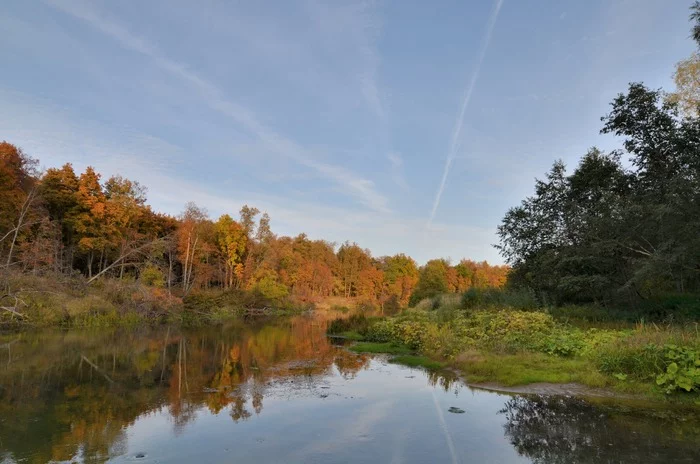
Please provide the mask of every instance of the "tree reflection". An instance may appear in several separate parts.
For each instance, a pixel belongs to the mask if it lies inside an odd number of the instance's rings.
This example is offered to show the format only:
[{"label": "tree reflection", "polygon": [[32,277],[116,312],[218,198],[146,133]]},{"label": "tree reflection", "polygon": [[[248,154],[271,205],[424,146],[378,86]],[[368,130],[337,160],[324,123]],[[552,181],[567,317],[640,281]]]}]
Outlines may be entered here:
[{"label": "tree reflection", "polygon": [[678,462],[700,462],[700,448],[692,445],[700,438],[697,427],[674,419],[666,412],[654,422],[647,417],[643,420],[638,420],[640,414],[651,414],[648,410],[600,406],[595,406],[581,399],[551,396],[529,397],[512,397],[500,412],[506,416],[505,434],[520,455],[530,458],[534,463],[551,464],[563,463]]},{"label": "tree reflection", "polygon": [[325,324],[302,317],[257,326],[240,323],[226,328],[212,328],[183,332],[172,329],[91,333],[56,332],[23,334],[0,338],[1,355],[0,367],[0,462],[4,459],[27,462],[75,459],[78,455],[87,462],[103,462],[125,446],[124,429],[143,414],[165,409],[172,416],[176,432],[193,420],[197,411],[203,407],[216,414],[228,408],[233,421],[245,420],[263,411],[264,396],[270,384],[288,378],[316,379],[331,373],[334,365],[343,376],[352,377],[369,363],[368,356],[354,354],[331,345],[325,335]]}]

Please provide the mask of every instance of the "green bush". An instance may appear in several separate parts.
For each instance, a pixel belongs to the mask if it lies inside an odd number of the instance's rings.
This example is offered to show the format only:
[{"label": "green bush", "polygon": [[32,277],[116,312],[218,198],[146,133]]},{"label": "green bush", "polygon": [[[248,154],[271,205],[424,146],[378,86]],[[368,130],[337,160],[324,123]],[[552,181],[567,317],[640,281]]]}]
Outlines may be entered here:
[{"label": "green bush", "polygon": [[493,349],[501,351],[513,351],[519,349],[526,349],[537,350],[543,338],[551,333],[555,325],[554,320],[548,314],[537,312],[515,311],[481,311],[471,314],[460,327],[461,334]]},{"label": "green bush", "polygon": [[562,328],[557,328],[541,340],[540,350],[550,355],[567,356],[572,356],[581,354],[586,344],[586,338],[584,333],[579,330],[569,330]]},{"label": "green bush", "polygon": [[643,346],[637,346],[628,344],[623,341],[618,341],[600,349],[593,357],[599,370],[604,373],[612,375],[617,374],[624,374],[637,380],[646,381],[654,378],[663,370],[664,362],[663,350],[656,345],[652,344],[647,344]]},{"label": "green bush", "polygon": [[263,298],[274,302],[282,300],[288,296],[289,292],[287,286],[279,282],[274,278],[270,276],[265,276],[255,284],[253,291],[262,296]]},{"label": "green bush", "polygon": [[667,363],[665,367],[665,371],[657,376],[656,381],[657,385],[665,388],[666,393],[671,393],[677,390],[683,390],[687,392],[694,391],[700,391],[700,351],[688,347],[672,345],[666,345],[664,348],[664,358]]},{"label": "green bush", "polygon": [[161,288],[165,286],[165,278],[163,272],[157,267],[152,265],[148,265],[142,269],[139,276],[139,280],[146,285]]}]

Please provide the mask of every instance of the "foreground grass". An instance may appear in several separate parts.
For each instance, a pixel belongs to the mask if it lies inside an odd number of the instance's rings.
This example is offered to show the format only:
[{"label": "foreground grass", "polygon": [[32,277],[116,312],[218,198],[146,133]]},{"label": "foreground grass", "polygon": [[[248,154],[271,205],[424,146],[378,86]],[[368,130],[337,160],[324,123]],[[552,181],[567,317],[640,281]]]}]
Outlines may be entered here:
[{"label": "foreground grass", "polygon": [[357,351],[396,354],[403,350],[394,360],[403,364],[430,368],[451,367],[462,372],[469,383],[498,385],[512,387],[536,383],[563,384],[571,383],[657,399],[670,398],[678,402],[700,403],[700,335],[697,325],[662,325],[641,323],[614,328],[607,325],[601,328],[590,326],[583,328],[560,322],[547,313],[535,311],[520,311],[508,308],[473,309],[441,308],[407,311],[395,317],[383,319],[347,319],[335,326],[365,340],[352,348]]},{"label": "foreground grass", "polygon": [[587,360],[578,358],[561,358],[545,354],[525,352],[514,354],[499,354],[471,351],[460,354],[451,364],[465,373],[471,383],[481,383],[494,382],[506,386],[515,386],[536,383],[578,383],[592,387],[607,387],[612,385],[611,379],[598,371],[593,363]]}]

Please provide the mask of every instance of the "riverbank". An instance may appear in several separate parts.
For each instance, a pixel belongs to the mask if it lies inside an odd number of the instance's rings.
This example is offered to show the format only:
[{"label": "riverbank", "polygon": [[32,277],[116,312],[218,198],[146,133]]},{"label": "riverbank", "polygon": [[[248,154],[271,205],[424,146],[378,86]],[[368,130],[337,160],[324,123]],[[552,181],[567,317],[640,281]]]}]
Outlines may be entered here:
[{"label": "riverbank", "polygon": [[451,368],[459,372],[470,385],[510,390],[525,385],[579,385],[586,389],[604,390],[614,396],[640,396],[665,401],[700,402],[700,337],[697,324],[646,324],[622,325],[618,328],[578,327],[555,319],[552,315],[542,311],[526,311],[493,307],[488,309],[471,309],[457,308],[430,310],[411,309],[391,318],[370,318],[356,316],[331,324],[328,331],[360,342],[350,349],[362,352],[387,352],[393,354],[395,362],[401,362],[401,356],[409,356],[413,365]]},{"label": "riverbank", "polygon": [[161,286],[149,286],[132,279],[102,279],[89,284],[81,275],[72,277],[61,275],[43,276],[15,273],[3,276],[3,288],[8,289],[1,292],[0,328],[8,330],[43,327],[86,328],[170,324],[193,326],[218,323],[248,314],[273,316],[295,314],[309,310],[311,305],[288,298],[272,300],[252,291],[238,290],[201,290],[185,295],[177,289],[170,290]]}]

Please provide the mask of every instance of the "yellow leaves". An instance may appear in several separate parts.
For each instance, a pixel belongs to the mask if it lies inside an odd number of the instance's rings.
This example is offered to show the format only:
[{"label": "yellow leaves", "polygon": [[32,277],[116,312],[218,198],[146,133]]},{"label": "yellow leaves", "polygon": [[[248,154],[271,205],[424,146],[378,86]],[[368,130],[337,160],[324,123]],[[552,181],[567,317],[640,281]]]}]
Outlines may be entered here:
[{"label": "yellow leaves", "polygon": [[694,52],[690,57],[679,62],[676,66],[674,77],[677,89],[668,97],[671,101],[677,103],[683,112],[690,116],[698,116],[698,109],[700,106],[700,53]]},{"label": "yellow leaves", "polygon": [[232,362],[235,363],[239,362],[241,353],[239,345],[234,345],[229,352],[229,357]]},{"label": "yellow leaves", "polygon": [[234,276],[235,274],[237,280],[242,280],[244,273],[244,268],[243,264],[239,263],[235,265],[234,270]]}]

